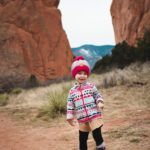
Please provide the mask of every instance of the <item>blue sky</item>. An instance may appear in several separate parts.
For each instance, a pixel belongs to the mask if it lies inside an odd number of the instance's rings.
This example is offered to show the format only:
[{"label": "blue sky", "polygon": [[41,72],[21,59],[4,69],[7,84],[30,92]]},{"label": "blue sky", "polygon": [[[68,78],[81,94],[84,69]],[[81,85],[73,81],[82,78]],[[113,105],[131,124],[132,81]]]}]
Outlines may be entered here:
[{"label": "blue sky", "polygon": [[112,23],[110,12],[110,8],[112,0],[60,0],[59,9],[61,10],[62,16],[62,21],[63,27],[67,35],[71,47],[77,47],[86,44],[100,45],[104,45],[108,44],[115,45],[114,33]]}]

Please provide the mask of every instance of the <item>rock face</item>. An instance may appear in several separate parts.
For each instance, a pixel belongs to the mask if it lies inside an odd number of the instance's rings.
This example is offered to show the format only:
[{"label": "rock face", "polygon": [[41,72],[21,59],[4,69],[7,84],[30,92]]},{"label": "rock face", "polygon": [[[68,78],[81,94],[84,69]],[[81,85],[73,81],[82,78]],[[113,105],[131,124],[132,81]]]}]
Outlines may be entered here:
[{"label": "rock face", "polygon": [[5,81],[17,82],[19,83],[24,81],[28,79],[32,75],[36,76],[41,82],[49,80],[63,77],[68,75],[70,71],[70,67],[72,59],[72,54],[71,49],[64,30],[63,30],[61,22],[61,13],[57,8],[60,0],[0,0],[0,85]]},{"label": "rock face", "polygon": [[145,30],[150,29],[150,0],[113,0],[111,7],[111,13],[114,30],[115,37],[116,43],[119,43],[125,40],[128,44],[133,45],[135,45],[138,38],[142,37],[145,31]]}]

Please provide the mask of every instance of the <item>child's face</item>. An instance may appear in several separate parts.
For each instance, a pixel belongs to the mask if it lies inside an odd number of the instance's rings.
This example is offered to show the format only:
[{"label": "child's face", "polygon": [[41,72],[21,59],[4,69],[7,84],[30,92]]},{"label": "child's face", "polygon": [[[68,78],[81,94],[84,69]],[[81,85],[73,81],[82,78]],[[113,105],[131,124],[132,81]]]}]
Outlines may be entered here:
[{"label": "child's face", "polygon": [[85,71],[81,71],[77,73],[75,77],[75,78],[79,84],[80,84],[84,83],[87,79],[87,77],[88,77],[86,72]]}]

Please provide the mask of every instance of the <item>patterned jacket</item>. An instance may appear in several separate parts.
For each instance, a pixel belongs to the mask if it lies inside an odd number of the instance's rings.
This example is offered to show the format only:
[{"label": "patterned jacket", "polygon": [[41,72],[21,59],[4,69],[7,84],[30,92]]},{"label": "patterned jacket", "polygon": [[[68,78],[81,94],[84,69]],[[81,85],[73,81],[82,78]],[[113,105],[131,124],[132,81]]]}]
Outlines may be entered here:
[{"label": "patterned jacket", "polygon": [[101,117],[101,113],[102,112],[98,111],[97,105],[100,101],[104,102],[103,101],[101,94],[98,91],[94,84],[92,84],[88,82],[87,82],[80,85],[79,84],[75,84],[70,90],[68,95],[67,106],[67,121],[68,119],[72,119],[76,116],[77,119],[79,123],[84,123],[90,121],[95,118],[99,118]]}]

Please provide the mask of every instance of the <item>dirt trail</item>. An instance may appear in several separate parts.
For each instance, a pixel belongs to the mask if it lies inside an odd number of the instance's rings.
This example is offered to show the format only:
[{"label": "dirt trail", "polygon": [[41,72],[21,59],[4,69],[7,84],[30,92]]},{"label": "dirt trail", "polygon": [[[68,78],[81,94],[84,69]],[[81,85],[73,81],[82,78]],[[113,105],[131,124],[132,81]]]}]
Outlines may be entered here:
[{"label": "dirt trail", "polygon": [[[68,150],[66,149],[73,150],[77,150],[78,144],[78,130],[76,127],[75,129],[69,126],[65,123],[63,122],[56,125],[46,126],[39,125],[37,126],[30,125],[26,125],[22,122],[19,122],[10,117],[7,113],[1,112],[0,113],[0,150]],[[129,127],[129,123],[126,122],[126,120],[119,119],[115,120],[110,120],[109,123],[106,123],[103,129],[105,141],[106,141],[108,150],[126,150],[126,146],[128,150],[137,150],[140,146],[140,145],[145,147],[144,150],[149,150],[149,146],[148,135],[150,133],[144,133],[146,134],[138,133],[145,138],[144,143],[133,143],[129,144],[126,140],[116,137],[118,136],[118,134],[115,129],[119,128],[120,126]],[[89,145],[89,150],[94,150],[94,142],[91,135],[90,135],[88,143]],[[148,120],[149,118],[148,112],[146,113],[142,116],[145,117],[142,119]],[[130,125],[136,122],[134,119],[129,118]],[[137,116],[136,120],[140,120],[140,116],[143,112],[138,116]],[[146,129],[149,127],[147,126],[141,126]],[[116,131],[111,136],[112,131]],[[121,130],[119,134],[121,134]],[[139,125],[140,127],[140,122]],[[110,133],[108,132],[111,131]],[[128,144],[127,146],[125,145]]]},{"label": "dirt trail", "polygon": [[8,115],[9,114],[4,113],[0,113],[0,150],[60,150],[66,150],[68,146],[69,147],[72,147],[72,145],[76,145],[77,141],[76,137],[75,139],[75,136],[73,140],[68,142],[68,137],[66,137],[67,134],[76,135],[78,131],[70,128],[64,124],[58,124],[58,126],[45,127],[43,126],[36,126],[36,127],[28,125],[24,125],[23,123],[17,121],[17,122]]},{"label": "dirt trail", "polygon": [[[107,146],[107,150],[150,150],[150,110],[148,105],[150,96],[148,90],[150,87],[149,81],[146,85],[142,86],[142,88],[138,86],[118,86],[111,88],[102,90],[103,95],[105,99],[104,119],[103,136]],[[5,110],[4,106],[2,110],[0,106],[0,150],[78,150],[78,127],[70,127],[65,120],[65,118],[57,122],[50,123],[37,121],[36,123],[25,121],[30,117],[26,114],[23,119],[19,119],[15,118],[9,110]],[[89,150],[94,150],[94,143],[91,134],[88,141]]]},{"label": "dirt trail", "polygon": [[[66,123],[59,123],[56,125],[52,125],[48,127],[40,125],[36,126],[30,125],[26,125],[22,122],[18,122],[18,121],[10,117],[11,116],[6,113],[2,112],[0,114],[0,150],[50,150],[66,150],[68,149],[77,150],[78,142],[78,128],[76,127],[71,127]],[[94,143],[90,134],[89,141],[89,147],[94,150]]]}]

